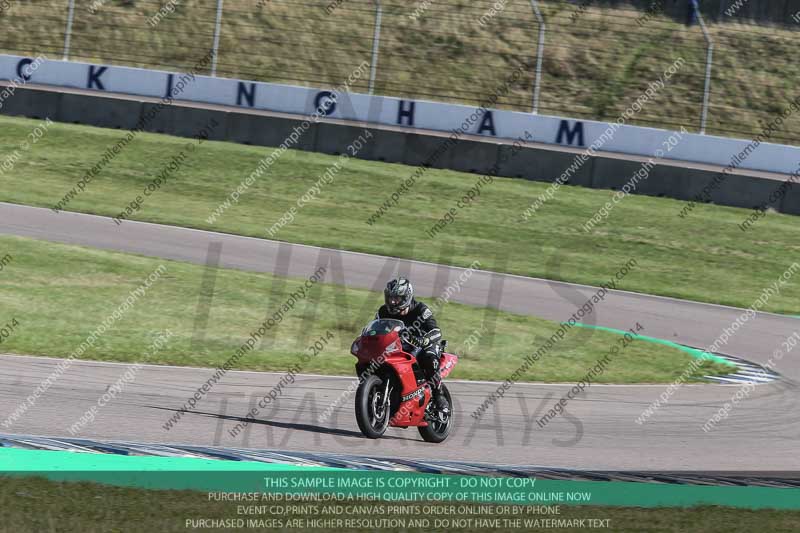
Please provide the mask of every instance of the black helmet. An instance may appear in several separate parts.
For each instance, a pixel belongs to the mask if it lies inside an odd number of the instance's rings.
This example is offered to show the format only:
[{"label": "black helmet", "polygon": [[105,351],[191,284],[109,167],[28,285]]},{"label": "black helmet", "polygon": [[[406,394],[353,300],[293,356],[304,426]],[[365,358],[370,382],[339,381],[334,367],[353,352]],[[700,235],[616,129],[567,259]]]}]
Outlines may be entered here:
[{"label": "black helmet", "polygon": [[409,280],[402,277],[389,282],[384,290],[385,302],[388,311],[392,314],[398,314],[410,306],[413,299],[413,288]]}]

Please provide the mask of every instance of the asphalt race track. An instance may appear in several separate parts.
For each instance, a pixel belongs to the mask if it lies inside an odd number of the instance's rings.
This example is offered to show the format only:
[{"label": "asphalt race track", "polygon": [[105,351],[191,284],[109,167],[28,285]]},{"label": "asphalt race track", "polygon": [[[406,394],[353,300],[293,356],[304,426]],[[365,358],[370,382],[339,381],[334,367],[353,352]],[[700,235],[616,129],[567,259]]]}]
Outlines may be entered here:
[{"label": "asphalt race track", "polygon": [[[168,432],[162,425],[211,374],[209,369],[145,367],[120,396],[101,410],[96,420],[81,432],[80,437],[146,442],[333,452],[378,456],[440,459],[592,469],[778,471],[800,471],[797,443],[800,438],[800,350],[787,354],[776,368],[782,379],[758,387],[708,434],[700,427],[740,389],[740,385],[684,385],[644,424],[635,423],[638,416],[666,389],[665,385],[613,386],[594,385],[567,406],[568,416],[557,417],[542,429],[535,423],[573,384],[517,384],[477,422],[469,415],[498,384],[449,381],[459,415],[454,432],[444,446],[423,443],[415,429],[391,429],[387,438],[375,442],[361,437],[352,414],[352,397],[343,402],[330,420],[320,423],[317,418],[349,385],[353,377],[301,376],[236,439],[227,432],[282,377],[281,373],[229,372],[196,407]],[[378,289],[393,272],[409,274],[423,297],[434,295],[459,276],[463,269],[145,223],[127,222],[118,227],[108,218],[0,203],[0,233],[24,236],[205,264],[210,242],[222,243],[220,267],[305,276],[335,256],[327,280],[353,287]],[[743,310],[612,290],[591,316],[596,325],[626,329],[638,320],[648,335],[702,348],[710,345]],[[596,290],[590,287],[480,271],[474,274],[452,300],[562,321],[567,319]],[[122,364],[77,361],[23,417],[2,433],[71,437],[68,429],[126,369]],[[764,364],[787,337],[800,328],[800,319],[760,312],[733,336],[723,352]],[[1,356],[0,361],[0,420],[4,420],[59,362],[45,357]]]}]

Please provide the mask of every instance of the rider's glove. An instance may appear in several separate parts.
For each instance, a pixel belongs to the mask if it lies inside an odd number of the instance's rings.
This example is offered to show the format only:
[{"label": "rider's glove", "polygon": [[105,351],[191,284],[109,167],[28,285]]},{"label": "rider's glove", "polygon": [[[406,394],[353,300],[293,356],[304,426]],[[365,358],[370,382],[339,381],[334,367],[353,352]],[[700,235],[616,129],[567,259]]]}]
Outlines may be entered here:
[{"label": "rider's glove", "polygon": [[416,336],[409,331],[408,330],[404,330],[403,340],[409,344],[415,347],[420,347],[424,346],[423,339]]}]

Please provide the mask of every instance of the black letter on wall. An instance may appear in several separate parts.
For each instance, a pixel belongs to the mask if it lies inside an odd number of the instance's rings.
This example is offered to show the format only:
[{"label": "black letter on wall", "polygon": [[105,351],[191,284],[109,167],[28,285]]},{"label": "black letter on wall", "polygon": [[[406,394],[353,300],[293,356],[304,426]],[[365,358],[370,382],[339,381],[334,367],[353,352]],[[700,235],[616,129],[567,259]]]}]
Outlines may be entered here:
[{"label": "black letter on wall", "polygon": [[406,109],[405,105],[406,101],[401,99],[398,103],[398,111],[397,124],[402,126],[404,117],[406,120],[406,125],[410,126],[414,126],[415,101],[408,102],[408,106]]},{"label": "black letter on wall", "polygon": [[238,82],[237,101],[237,105],[242,105],[242,97],[244,97],[250,107],[254,107],[255,95],[256,87],[255,83],[250,83],[250,92],[247,91],[246,86],[243,82]]},{"label": "black letter on wall", "polygon": [[337,96],[331,91],[324,90],[318,92],[315,97],[314,106],[314,113],[317,113],[322,116],[328,116],[335,112],[337,105]]},{"label": "black letter on wall", "polygon": [[584,141],[584,133],[583,122],[579,121],[575,121],[575,126],[570,130],[569,125],[569,121],[565,120],[561,120],[557,134],[556,143],[563,144],[562,140],[566,135],[566,144],[573,145],[573,139],[578,136],[578,146],[585,146]]},{"label": "black letter on wall", "polygon": [[107,67],[101,67],[95,70],[95,66],[91,65],[89,66],[87,88],[92,89],[94,85],[100,90],[106,90],[100,78],[104,72],[109,68]]},{"label": "black letter on wall", "polygon": [[492,136],[496,136],[495,126],[493,120],[493,111],[486,111],[476,133],[481,135],[484,131],[488,131]]},{"label": "black letter on wall", "polygon": [[23,72],[24,67],[33,63],[33,60],[26,58],[20,60],[17,65],[17,76],[26,81],[30,80],[31,76]]},{"label": "black letter on wall", "polygon": [[170,73],[167,76],[167,85],[166,92],[164,96],[164,97],[168,98],[172,96],[173,86],[174,74]]}]

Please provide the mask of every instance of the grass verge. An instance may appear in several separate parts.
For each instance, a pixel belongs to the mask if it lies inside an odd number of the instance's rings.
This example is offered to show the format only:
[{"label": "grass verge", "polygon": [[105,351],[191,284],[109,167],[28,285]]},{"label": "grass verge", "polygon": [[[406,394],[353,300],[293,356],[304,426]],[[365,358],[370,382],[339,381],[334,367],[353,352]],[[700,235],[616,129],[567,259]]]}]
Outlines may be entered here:
[{"label": "grass verge", "polygon": [[[620,285],[627,290],[746,308],[788,268],[800,250],[797,231],[800,218],[770,212],[745,233],[737,227],[752,211],[715,205],[697,205],[687,218],[678,217],[683,201],[631,195],[618,204],[607,219],[586,233],[581,226],[607,202],[614,192],[565,186],[527,222],[520,221],[522,213],[549,184],[500,177],[481,189],[481,196],[432,239],[425,233],[479,180],[475,175],[431,168],[399,204],[372,226],[365,223],[382,201],[413,172],[409,166],[349,159],[328,185],[274,236],[280,240],[464,266],[479,260],[482,268],[556,280],[601,285],[632,257],[640,264]],[[195,141],[154,134],[140,134],[69,204],[67,209],[116,217],[178,153],[187,152],[178,170],[130,218],[265,238],[268,231],[339,158],[315,153],[288,151],[212,224],[208,218],[273,149],[209,141],[190,153],[185,147]],[[0,200],[52,208],[121,136],[120,131],[57,123],[5,173]],[[15,150],[38,121],[0,117],[0,150]],[[800,298],[800,281],[793,279],[764,306],[764,310],[797,315]]]},{"label": "grass verge", "polygon": [[[266,318],[272,315],[305,281],[232,270],[218,270],[205,328],[201,303],[204,266],[33,240],[1,236],[0,249],[8,250],[13,259],[0,274],[0,324],[18,322],[0,346],[3,352],[67,357],[88,338],[160,264],[166,267],[143,296],[117,318],[109,329],[100,335],[80,358],[86,359],[211,367],[222,365]],[[382,301],[382,294],[320,282],[271,332],[260,345],[240,359],[239,369],[282,371],[298,362],[298,355],[313,352],[308,348],[321,337],[331,337],[324,349],[301,368],[303,373],[353,374],[354,359],[349,353],[349,345]],[[449,303],[439,312],[439,321],[453,349],[463,357],[452,376],[463,379],[504,380],[519,367],[524,357],[541,345],[540,337],[551,337],[559,325],[542,319]],[[617,334],[574,328],[526,373],[521,380],[567,382],[577,381],[621,339]],[[668,382],[678,378],[690,361],[690,356],[679,350],[636,340],[616,354],[596,381],[619,383]],[[152,342],[167,329],[173,334],[164,348],[144,358]],[[696,374],[727,373],[731,367],[706,361]],[[481,335],[478,345],[465,347],[464,340],[479,330],[491,331]]]},{"label": "grass verge", "polygon": [[[686,27],[680,19],[633,8],[620,2],[577,2],[545,0],[538,2],[546,25],[539,114],[614,120],[679,56],[687,63],[635,118],[633,123],[678,129],[682,125],[695,132],[699,127],[705,76],[706,43],[699,25]],[[523,69],[500,106],[529,112],[536,68],[538,23],[529,1],[507,0],[498,4],[465,0],[384,0],[375,86],[376,94],[476,104],[513,71]],[[328,0],[273,0],[255,3],[247,0],[228,0],[223,4],[217,76],[323,87],[339,86],[360,63],[371,61],[375,6],[363,0],[334,1]],[[714,47],[710,107],[706,132],[752,138],[796,89],[800,76],[796,63],[797,24],[788,18],[795,11],[787,3],[784,26],[713,22],[716,17],[705,17]],[[106,0],[86,3],[73,11],[70,59],[187,72],[211,49],[215,37],[216,4],[207,0],[181,0],[155,24],[148,23],[164,5],[155,1]],[[11,1],[0,13],[4,28],[0,51],[32,56],[43,52],[53,59],[62,57],[68,10],[64,0]],[[800,115],[787,120],[774,135],[797,144]],[[667,7],[672,14],[686,9],[685,3],[639,2],[641,6]],[[354,89],[366,93],[369,77],[362,76]],[[719,2],[702,3],[706,14],[716,13]]]}]

